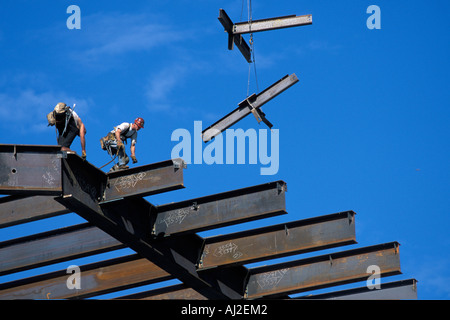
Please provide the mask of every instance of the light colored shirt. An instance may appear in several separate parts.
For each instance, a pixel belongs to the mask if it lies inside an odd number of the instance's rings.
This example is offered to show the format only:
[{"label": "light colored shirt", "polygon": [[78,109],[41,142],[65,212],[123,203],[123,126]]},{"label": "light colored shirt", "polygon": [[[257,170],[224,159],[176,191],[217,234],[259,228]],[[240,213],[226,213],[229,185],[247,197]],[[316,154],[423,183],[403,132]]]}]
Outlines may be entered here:
[{"label": "light colored shirt", "polygon": [[132,128],[132,124],[130,123],[125,122],[116,127],[110,132],[115,133],[116,130],[119,129],[121,130],[121,135],[120,133],[121,139],[122,141],[126,142],[126,141],[129,137],[131,140],[131,144],[134,145],[136,144],[137,140],[137,130],[133,130]]}]

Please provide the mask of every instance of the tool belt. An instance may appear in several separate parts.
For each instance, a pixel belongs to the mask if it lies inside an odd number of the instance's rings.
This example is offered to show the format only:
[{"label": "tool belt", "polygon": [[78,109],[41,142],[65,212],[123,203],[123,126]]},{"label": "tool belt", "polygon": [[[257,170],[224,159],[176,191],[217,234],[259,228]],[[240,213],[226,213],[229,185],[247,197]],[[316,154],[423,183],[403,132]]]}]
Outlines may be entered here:
[{"label": "tool belt", "polygon": [[104,150],[107,150],[107,141],[115,141],[116,139],[114,133],[110,132],[106,136],[100,139],[101,148]]}]

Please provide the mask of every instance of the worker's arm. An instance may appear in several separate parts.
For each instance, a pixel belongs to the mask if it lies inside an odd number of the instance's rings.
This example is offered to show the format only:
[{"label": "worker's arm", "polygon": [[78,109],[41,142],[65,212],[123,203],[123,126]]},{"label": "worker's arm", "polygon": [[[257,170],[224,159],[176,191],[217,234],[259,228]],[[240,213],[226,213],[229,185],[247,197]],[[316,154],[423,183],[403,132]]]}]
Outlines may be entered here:
[{"label": "worker's arm", "polygon": [[86,130],[84,123],[80,120],[82,119],[78,117],[78,121],[79,133],[81,145],[82,151],[82,156],[84,160],[86,157],[86,142],[85,138]]},{"label": "worker's arm", "polygon": [[121,129],[117,128],[115,132],[116,142],[117,140],[117,145],[118,149],[123,148],[124,148],[124,145],[122,140],[121,139]]},{"label": "worker's arm", "polygon": [[135,149],[136,151],[135,144],[136,143],[132,143],[130,147],[131,155],[131,156],[133,163],[137,163],[137,159],[135,155]]}]

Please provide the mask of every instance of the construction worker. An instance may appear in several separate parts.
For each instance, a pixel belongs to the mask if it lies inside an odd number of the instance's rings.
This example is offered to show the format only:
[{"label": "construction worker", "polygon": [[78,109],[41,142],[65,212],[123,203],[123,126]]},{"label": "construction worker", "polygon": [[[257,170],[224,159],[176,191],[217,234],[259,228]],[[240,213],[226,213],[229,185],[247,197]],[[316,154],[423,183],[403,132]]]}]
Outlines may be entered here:
[{"label": "construction worker", "polygon": [[142,128],[144,128],[144,119],[138,116],[133,123],[125,122],[116,127],[104,138],[100,139],[102,149],[107,150],[109,154],[114,158],[117,154],[118,159],[118,163],[113,166],[110,171],[122,170],[128,168],[129,159],[125,151],[124,143],[127,143],[127,139],[131,139],[131,143],[130,147],[131,157],[133,164],[137,163],[136,152],[137,132]]},{"label": "construction worker", "polygon": [[70,147],[76,136],[78,135],[80,138],[82,153],[82,159],[85,160],[86,158],[86,143],[85,136],[87,131],[84,124],[81,119],[76,112],[64,103],[60,102],[55,106],[54,110],[47,115],[49,125],[55,125],[58,134],[57,137],[57,143],[62,146],[61,150],[66,151],[71,151]]}]

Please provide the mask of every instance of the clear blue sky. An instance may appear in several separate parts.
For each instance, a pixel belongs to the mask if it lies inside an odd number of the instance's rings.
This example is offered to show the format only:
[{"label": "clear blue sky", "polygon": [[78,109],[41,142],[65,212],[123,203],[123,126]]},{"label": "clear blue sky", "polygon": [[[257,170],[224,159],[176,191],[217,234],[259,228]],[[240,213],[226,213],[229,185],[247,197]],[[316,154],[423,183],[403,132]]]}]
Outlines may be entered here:
[{"label": "clear blue sky", "polygon": [[[278,180],[287,181],[287,215],[218,231],[222,233],[349,210],[356,211],[357,247],[393,241],[399,241],[403,275],[381,279],[385,282],[411,278],[417,278],[419,299],[450,299],[450,265],[448,228],[450,224],[450,92],[449,88],[450,24],[448,17],[450,2],[442,0],[353,1],[317,0],[262,1],[252,0],[252,17],[258,19],[294,14],[313,14],[313,25],[254,34],[257,82],[252,64],[249,93],[264,89],[285,75],[295,73],[301,81],[261,108],[279,132],[279,172],[271,176],[260,175],[261,164],[223,165],[191,164],[184,172],[185,189],[147,198],[153,204],[162,204]],[[43,1],[3,0],[0,6],[0,126],[2,133],[0,143],[56,145],[54,128],[47,127],[46,115],[60,101],[73,105],[87,127],[87,160],[100,167],[111,159],[99,146],[99,139],[116,125],[141,115],[146,121],[146,127],[138,133],[137,156],[140,165],[170,159],[172,148],[178,143],[170,140],[174,129],[183,128],[193,133],[195,121],[202,121],[205,128],[235,108],[247,95],[249,65],[237,50],[227,51],[227,37],[217,19],[220,8],[224,8],[234,22],[247,19],[246,0],[242,11],[242,1],[191,0],[159,1]],[[81,222],[74,214],[47,222],[0,230],[0,241],[32,233]],[[81,29],[68,30],[66,8],[73,3],[81,8]],[[369,30],[366,25],[368,5],[379,5],[381,12],[381,29]],[[232,128],[264,129],[251,115]],[[80,145],[78,137],[71,147],[80,154]],[[1,283],[14,277],[0,277]]]}]

